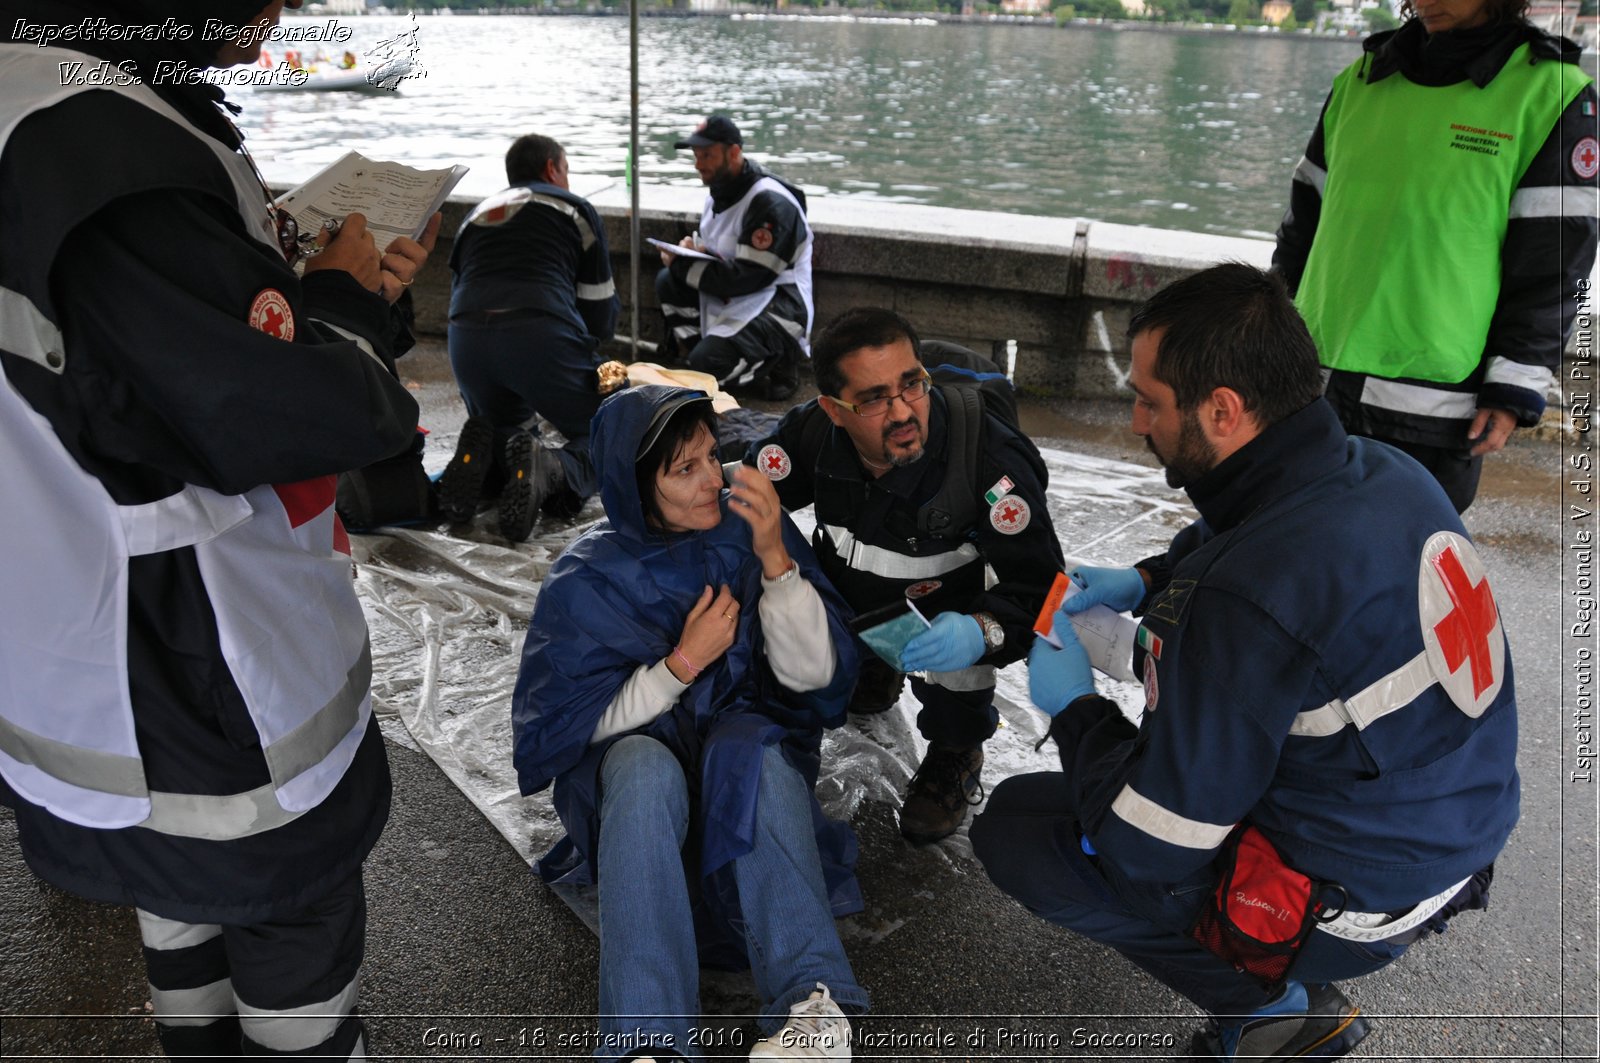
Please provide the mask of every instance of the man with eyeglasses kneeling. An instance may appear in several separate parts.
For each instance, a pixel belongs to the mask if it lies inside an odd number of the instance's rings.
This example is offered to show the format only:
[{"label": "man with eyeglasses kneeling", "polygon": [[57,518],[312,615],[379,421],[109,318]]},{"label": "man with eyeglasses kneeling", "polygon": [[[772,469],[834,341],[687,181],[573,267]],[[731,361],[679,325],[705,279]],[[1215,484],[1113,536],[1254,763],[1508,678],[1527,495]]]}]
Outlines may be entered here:
[{"label": "man with eyeglasses kneeling", "polygon": [[929,744],[901,808],[901,834],[916,844],[932,843],[959,830],[969,806],[981,801],[982,744],[995,730],[994,669],[1026,655],[1032,625],[1063,556],[1045,502],[1046,469],[1033,443],[987,407],[976,388],[935,385],[923,363],[922,346],[911,323],[887,309],[856,308],[838,317],[813,341],[812,360],[820,396],[788,413],[773,436],[752,446],[746,459],[773,480],[785,509],[815,505],[814,545],[827,577],[861,614],[913,600],[932,624],[903,647],[899,664],[921,705],[917,727]]}]

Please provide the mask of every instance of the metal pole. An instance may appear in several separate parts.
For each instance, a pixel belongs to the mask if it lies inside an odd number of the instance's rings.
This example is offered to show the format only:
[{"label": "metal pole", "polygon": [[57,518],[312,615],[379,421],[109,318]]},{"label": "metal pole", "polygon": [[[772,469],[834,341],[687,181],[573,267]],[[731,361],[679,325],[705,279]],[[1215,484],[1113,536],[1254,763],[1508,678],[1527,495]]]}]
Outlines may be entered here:
[{"label": "metal pole", "polygon": [[639,360],[640,326],[640,209],[639,109],[638,56],[639,0],[630,0],[630,130],[629,165],[631,202],[630,217],[631,324],[631,361]]}]

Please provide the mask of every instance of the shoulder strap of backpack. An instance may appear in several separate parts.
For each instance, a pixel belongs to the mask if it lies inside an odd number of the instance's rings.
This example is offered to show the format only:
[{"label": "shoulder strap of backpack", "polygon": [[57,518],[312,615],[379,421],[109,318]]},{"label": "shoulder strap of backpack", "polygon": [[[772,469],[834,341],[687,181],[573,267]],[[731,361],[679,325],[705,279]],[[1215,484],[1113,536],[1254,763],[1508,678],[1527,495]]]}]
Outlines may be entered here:
[{"label": "shoulder strap of backpack", "polygon": [[940,391],[945,397],[948,414],[947,420],[948,446],[944,481],[936,494],[918,510],[918,529],[923,535],[945,536],[953,529],[966,528],[976,515],[976,481],[984,432],[984,403],[976,388],[940,385]]}]

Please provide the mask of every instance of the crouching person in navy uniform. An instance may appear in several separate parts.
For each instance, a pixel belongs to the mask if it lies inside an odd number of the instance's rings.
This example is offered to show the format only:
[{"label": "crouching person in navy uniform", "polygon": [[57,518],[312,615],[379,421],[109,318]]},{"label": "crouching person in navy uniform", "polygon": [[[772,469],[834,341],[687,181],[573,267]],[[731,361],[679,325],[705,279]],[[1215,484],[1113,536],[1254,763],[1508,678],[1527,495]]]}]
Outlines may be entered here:
[{"label": "crouching person in navy uniform", "polygon": [[[1367,1032],[1366,1021],[1333,983],[1377,971],[1461,910],[1484,907],[1494,862],[1518,817],[1517,722],[1509,652],[1484,567],[1445,493],[1419,464],[1387,445],[1348,437],[1321,394],[1316,349],[1279,281],[1252,268],[1232,263],[1205,271],[1159,292],[1131,318],[1133,425],[1201,514],[1165,553],[1128,569],[1080,569],[1085,588],[1057,618],[1060,650],[1039,639],[1030,656],[1031,697],[1049,716],[1063,771],[1008,778],[970,830],[975,851],[994,881],[1040,916],[1114,948],[1214,1017],[1190,1049],[1196,1058],[1328,1058],[1345,1055]],[[1313,880],[1331,921],[1314,924],[1288,971],[1260,977],[1215,955],[1192,936],[1239,836],[1252,826],[1290,870]],[[1098,603],[1143,615],[1134,667],[1144,678],[1147,705],[1137,728],[1094,689],[1089,664],[1065,614]]]},{"label": "crouching person in navy uniform", "polygon": [[824,818],[814,796],[822,728],[841,725],[856,676],[856,652],[845,623],[849,613],[765,477],[741,466],[725,491],[711,401],[702,391],[640,385],[607,398],[594,419],[591,440],[607,519],[568,546],[550,570],[533,611],[512,706],[517,774],[524,795],[554,786],[554,806],[568,834],[537,866],[551,884],[597,887],[599,905],[601,1030],[596,1055],[603,1059],[699,1058],[699,962],[751,968],[764,1007],[752,1059],[849,1059],[849,1012],[864,1012],[868,998],[854,978],[833,920],[862,908],[854,873],[855,839],[848,825]]},{"label": "crouching person in navy uniform", "polygon": [[723,389],[757,398],[786,399],[797,389],[799,365],[807,356],[813,314],[812,267],[813,234],[808,224],[804,191],[744,156],[741,132],[728,116],[710,115],[690,136],[676,142],[676,149],[693,149],[695,169],[708,189],[697,239],[686,237],[679,244],[703,255],[697,259],[663,250],[656,284],[665,326],[663,357],[679,356],[690,369],[712,374]]},{"label": "crouching person in navy uniform", "polygon": [[[370,712],[368,631],[352,583],[348,540],[335,512],[335,475],[395,454],[416,434],[417,404],[384,363],[405,350],[394,304],[428,256],[423,244],[400,238],[381,253],[356,213],[298,278],[290,266],[302,247],[249,160],[214,88],[200,81],[156,77],[158,65],[223,66],[254,61],[285,0],[207,3],[204,16],[248,28],[235,42],[206,36],[198,3],[0,3],[0,35],[22,18],[73,26],[88,15],[137,32],[74,40],[72,49],[0,42],[0,273],[5,279],[0,365],[0,681],[0,801],[14,809],[23,857],[41,879],[92,900],[137,906],[157,1031],[168,1054],[208,1058],[277,1055],[365,1058],[363,1026],[355,1014],[366,919],[361,867],[386,822],[391,791],[382,739]],[[62,79],[68,64],[117,76]]]},{"label": "crouching person in navy uniform", "polygon": [[[515,543],[527,540],[541,511],[570,518],[598,488],[588,448],[588,427],[602,399],[597,387],[598,346],[614,334],[619,308],[604,228],[593,205],[570,191],[567,153],[549,137],[531,134],[517,138],[506,154],[507,188],[480,203],[460,226],[451,254],[453,279],[448,342],[452,366],[469,418],[462,429],[456,452],[439,480],[440,506],[448,520],[470,522],[487,488],[497,489],[500,533]],[[532,424],[542,417],[566,439],[563,448],[545,447]]]},{"label": "crouching person in navy uniform", "polygon": [[773,435],[750,446],[745,459],[774,482],[779,498],[790,511],[814,505],[815,547],[825,573],[858,613],[867,614],[917,598],[932,624],[904,646],[898,668],[864,666],[850,707],[857,712],[881,712],[898,703],[905,672],[920,708],[916,727],[929,744],[900,808],[900,833],[914,844],[931,844],[957,832],[982,796],[983,743],[996,732],[995,669],[1023,657],[1052,577],[1062,566],[1062,550],[1048,518],[1046,466],[1032,442],[991,410],[976,388],[936,385],[924,364],[924,347],[910,323],[892,311],[861,306],[841,314],[819,336],[814,355],[819,397],[788,412]]}]

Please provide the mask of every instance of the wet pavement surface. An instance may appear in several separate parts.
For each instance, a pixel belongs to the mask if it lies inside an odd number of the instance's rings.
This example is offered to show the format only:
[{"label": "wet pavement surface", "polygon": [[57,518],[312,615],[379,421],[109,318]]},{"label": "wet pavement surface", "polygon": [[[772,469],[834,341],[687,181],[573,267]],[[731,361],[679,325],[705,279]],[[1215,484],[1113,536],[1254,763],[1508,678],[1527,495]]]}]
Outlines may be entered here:
[{"label": "wet pavement surface", "polygon": [[[356,539],[375,651],[375,689],[395,781],[394,815],[365,870],[370,917],[362,999],[374,1058],[586,1058],[593,1028],[597,942],[575,914],[535,878],[525,861],[553,840],[547,794],[525,800],[505,788],[506,699],[533,590],[571,528],[547,529],[513,549],[483,516],[472,526]],[[1595,1058],[1595,788],[1568,782],[1570,730],[1561,698],[1569,660],[1562,624],[1563,454],[1558,442],[1520,439],[1488,468],[1483,493],[1466,518],[1490,569],[1517,665],[1524,817],[1498,865],[1492,910],[1460,917],[1447,935],[1420,944],[1395,966],[1346,986],[1376,1027],[1357,1058],[1477,1060]],[[962,835],[930,848],[914,849],[898,837],[894,798],[921,754],[907,699],[898,709],[835,732],[825,754],[834,764],[818,790],[830,812],[850,817],[859,835],[866,910],[839,923],[858,978],[873,996],[873,1013],[857,1023],[856,1059],[1181,1059],[1199,1018],[1193,1008],[1109,951],[1037,920],[991,887]],[[158,1055],[132,911],[79,901],[34,879],[19,858],[12,816],[0,809],[0,1053],[13,1058],[138,1058]],[[1165,488],[1116,404],[1025,405],[1024,426],[1052,453],[1052,514],[1068,555],[1126,564],[1183,523],[1183,499]],[[1055,766],[1051,752],[1030,750],[1040,727],[1018,665],[1002,676],[1004,731],[995,739],[983,781]],[[748,977],[707,972],[702,988],[706,1056],[744,1059],[755,1028],[744,1017],[756,1007]],[[431,470],[447,462],[463,414],[436,346],[402,363],[424,403]]]}]

